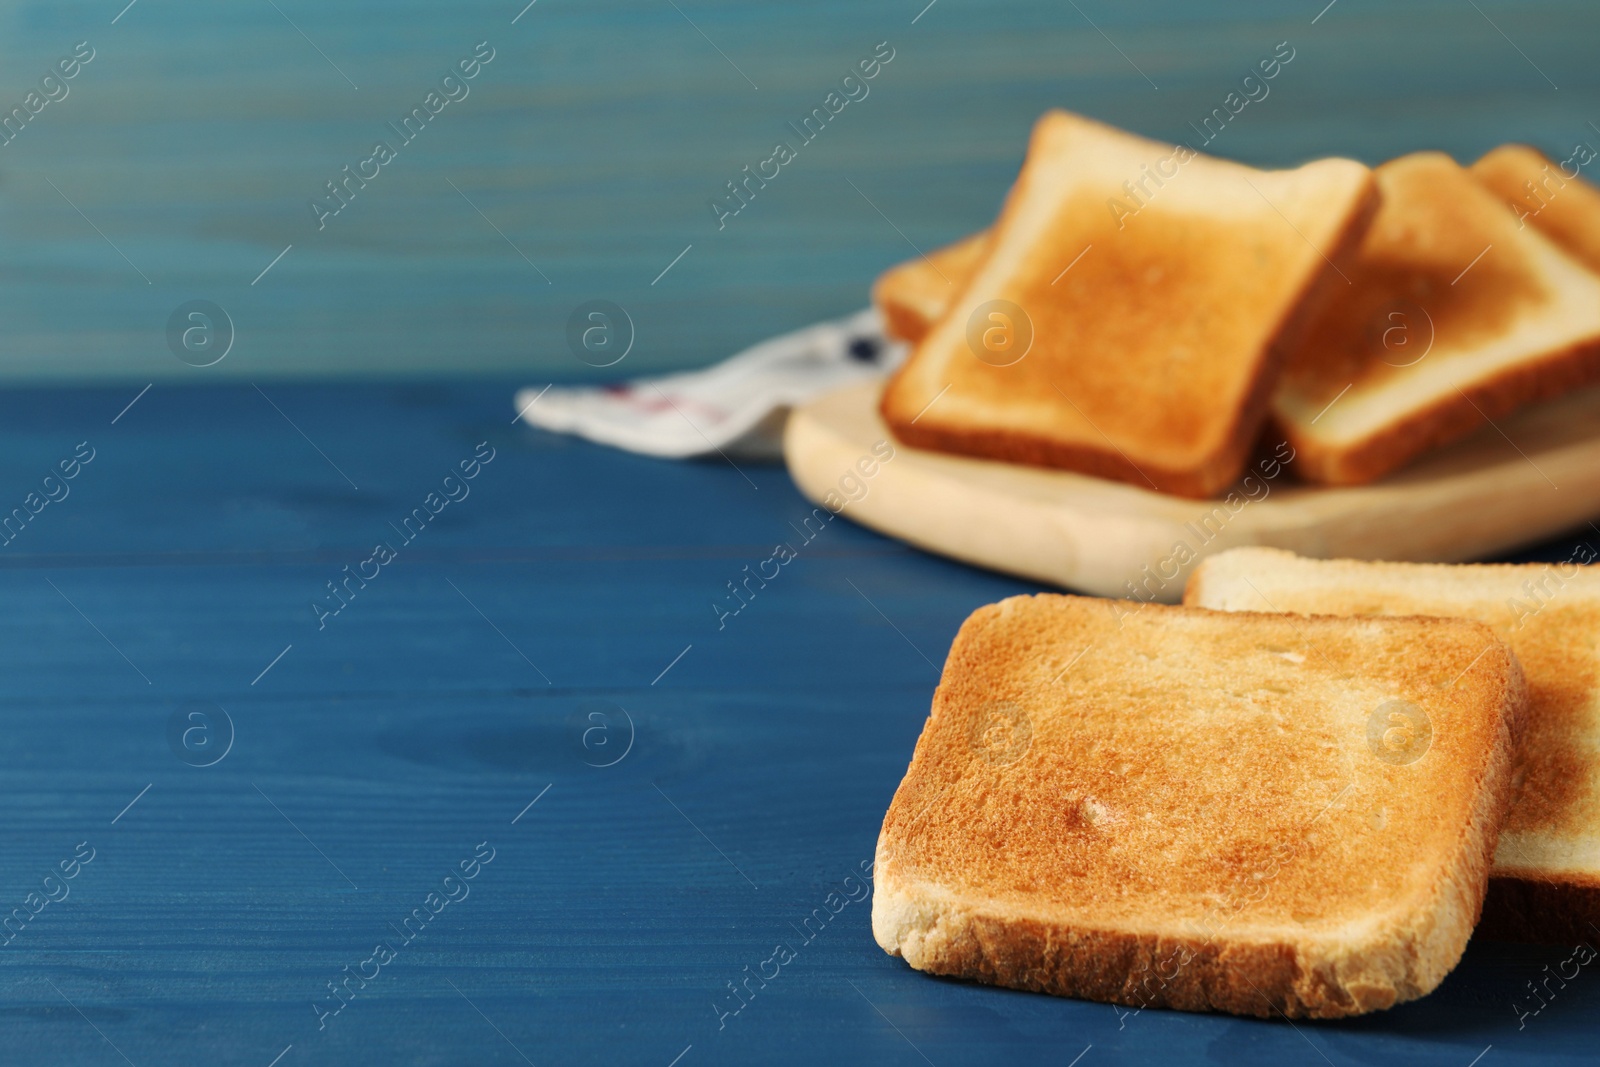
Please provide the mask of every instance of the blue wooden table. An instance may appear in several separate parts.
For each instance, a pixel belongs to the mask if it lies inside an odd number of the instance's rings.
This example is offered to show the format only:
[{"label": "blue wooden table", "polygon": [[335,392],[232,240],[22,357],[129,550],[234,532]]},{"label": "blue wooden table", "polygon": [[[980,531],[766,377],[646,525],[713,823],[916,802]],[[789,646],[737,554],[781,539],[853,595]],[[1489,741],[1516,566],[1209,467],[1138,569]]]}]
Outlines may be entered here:
[{"label": "blue wooden table", "polygon": [[[0,953],[1,1063],[36,1064],[426,1064],[1060,1064],[1165,1062],[1465,1065],[1492,1043],[1481,1064],[1578,1062],[1592,1056],[1600,981],[1577,979],[1520,1031],[1512,1004],[1568,949],[1481,944],[1433,996],[1394,1011],[1340,1024],[1299,1024],[1114,1008],[929,978],[886,956],[872,941],[861,869],[921,727],[948,641],[973,607],[1031,587],[916,552],[837,518],[805,543],[795,529],[810,512],[781,467],[652,461],[513,425],[509,383],[170,387],[79,388],[0,393],[0,504],[30,512],[0,550],[1,806],[0,903],[13,912]],[[712,605],[780,540],[800,546],[799,556],[722,627]],[[775,945],[795,954],[773,977]]]}]

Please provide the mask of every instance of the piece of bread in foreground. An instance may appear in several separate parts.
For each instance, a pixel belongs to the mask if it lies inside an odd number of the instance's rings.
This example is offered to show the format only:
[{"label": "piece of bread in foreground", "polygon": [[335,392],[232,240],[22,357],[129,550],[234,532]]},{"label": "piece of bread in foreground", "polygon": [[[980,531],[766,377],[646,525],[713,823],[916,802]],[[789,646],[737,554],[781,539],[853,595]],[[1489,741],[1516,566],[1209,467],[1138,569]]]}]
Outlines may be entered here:
[{"label": "piece of bread in foreground", "polygon": [[1532,226],[1593,271],[1600,272],[1600,190],[1580,176],[1581,167],[1593,162],[1596,155],[1581,144],[1568,159],[1554,162],[1532,147],[1509,143],[1488,152],[1469,168],[1472,176],[1486,186],[1513,210],[1521,224]]},{"label": "piece of bread in foreground", "polygon": [[986,254],[991,234],[986,229],[919,257],[898,264],[883,273],[872,286],[872,299],[883,317],[886,333],[911,344],[921,340],[963,288]]},{"label": "piece of bread in foreground", "polygon": [[1484,625],[1462,620],[1297,618],[1044,595],[1009,599],[973,612],[955,638],[911,765],[886,814],[876,853],[873,931],[879,945],[921,970],[1026,989],[1145,1007],[1222,1010],[1241,1014],[1336,1017],[1388,1007],[1431,991],[1458,960],[1479,913],[1491,853],[1509,797],[1512,750],[1527,698],[1518,662]]},{"label": "piece of bread in foreground", "polygon": [[1520,761],[1521,786],[1500,836],[1480,930],[1491,936],[1566,943],[1597,936],[1590,924],[1600,925],[1600,569],[1583,565],[1600,555],[1588,545],[1563,564],[1461,565],[1308,560],[1279,549],[1239,548],[1204,560],[1188,581],[1185,603],[1218,609],[1350,615],[1450,615],[1475,619],[1489,625],[1512,648],[1525,669],[1530,698]]},{"label": "piece of bread in foreground", "polygon": [[1383,202],[1353,264],[1343,269],[1354,284],[1340,287],[1286,366],[1273,401],[1274,422],[1296,452],[1295,472],[1311,481],[1356,485],[1376,479],[1429,448],[1459,438],[1533,400],[1554,396],[1600,377],[1600,279],[1532,227],[1522,227],[1500,200],[1446,155],[1429,151],[1406,156],[1375,168]]},{"label": "piece of bread in foreground", "polygon": [[1141,138],[1065,112],[1049,112],[1036,124],[1023,168],[993,231],[992,246],[970,281],[886,387],[880,410],[899,439],[915,446],[1072,470],[1192,497],[1209,496],[1237,480],[1258,432],[1283,348],[1315,307],[1315,297],[1341,257],[1359,236],[1376,196],[1369,169],[1350,160],[1321,160],[1289,171],[1263,171]]}]

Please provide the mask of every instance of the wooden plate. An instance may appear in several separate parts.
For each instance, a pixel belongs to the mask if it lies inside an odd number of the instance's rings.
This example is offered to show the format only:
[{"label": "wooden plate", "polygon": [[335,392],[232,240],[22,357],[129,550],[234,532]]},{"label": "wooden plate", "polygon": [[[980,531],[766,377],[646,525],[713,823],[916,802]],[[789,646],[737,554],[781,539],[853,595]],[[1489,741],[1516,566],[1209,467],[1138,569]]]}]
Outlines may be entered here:
[{"label": "wooden plate", "polygon": [[1488,557],[1577,528],[1600,514],[1600,388],[1522,411],[1373,485],[1342,488],[1309,487],[1258,459],[1250,477],[1221,499],[1194,501],[1078,474],[937,453],[906,446],[895,440],[877,413],[878,382],[835,392],[794,411],[785,430],[785,455],[792,477],[808,498],[888,535],[966,562],[1093,594],[1176,602],[1192,564],[1205,555],[1240,545],[1271,545],[1314,557],[1453,562]]}]

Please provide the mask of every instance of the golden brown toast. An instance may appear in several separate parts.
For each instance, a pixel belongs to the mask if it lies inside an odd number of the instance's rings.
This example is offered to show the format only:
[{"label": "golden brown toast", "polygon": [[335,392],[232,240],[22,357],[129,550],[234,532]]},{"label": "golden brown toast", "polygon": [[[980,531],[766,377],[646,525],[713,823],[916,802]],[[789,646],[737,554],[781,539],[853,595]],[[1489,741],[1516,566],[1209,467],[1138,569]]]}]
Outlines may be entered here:
[{"label": "golden brown toast", "polygon": [[887,424],[906,444],[1023,463],[1065,468],[1188,496],[1205,497],[1236,481],[1259,428],[1283,347],[1298,333],[1324,283],[1343,287],[1334,263],[1358,238],[1376,194],[1368,168],[1349,160],[1321,160],[1290,171],[1261,171],[1137,137],[1059,110],[1044,115],[1035,127],[1024,166],[993,231],[992,247],[963,290],[886,387],[880,406]]},{"label": "golden brown toast", "polygon": [[1600,190],[1580,176],[1584,159],[1592,163],[1595,156],[1577,151],[1566,159],[1553,162],[1537,150],[1524,145],[1510,144],[1491,150],[1470,167],[1470,173],[1512,208],[1522,225],[1531,225],[1593,271],[1600,272]]},{"label": "golden brown toast", "polygon": [[873,285],[872,299],[883,317],[886,332],[891,336],[909,343],[919,342],[962,289],[987,252],[990,236],[986,229],[917,258],[900,263],[882,274]]},{"label": "golden brown toast", "polygon": [[1206,559],[1189,579],[1184,603],[1218,609],[1349,615],[1449,615],[1475,619],[1489,626],[1512,648],[1526,671],[1530,702],[1521,755],[1522,785],[1499,838],[1481,930],[1492,936],[1566,943],[1596,936],[1589,923],[1600,925],[1600,568],[1581,565],[1598,555],[1590,546],[1564,564],[1450,565],[1307,560],[1281,550],[1258,548],[1232,550]]},{"label": "golden brown toast", "polygon": [[1428,151],[1406,156],[1375,168],[1383,202],[1347,272],[1354,285],[1338,289],[1285,367],[1272,404],[1275,427],[1296,450],[1295,471],[1312,482],[1362,484],[1395,469],[1424,450],[1468,434],[1534,400],[1554,396],[1600,377],[1600,279],[1531,227],[1522,228],[1500,201],[1447,156]]},{"label": "golden brown toast", "polygon": [[1459,959],[1480,910],[1491,855],[1510,795],[1512,753],[1527,699],[1518,661],[1485,625],[1462,620],[1336,618],[1224,613],[1054,595],[1011,598],[972,613],[955,638],[913,759],[887,813],[877,847],[872,922],[878,944],[920,970],[1020,988],[1131,1005],[1332,1018],[1388,1007],[1431,991]]}]

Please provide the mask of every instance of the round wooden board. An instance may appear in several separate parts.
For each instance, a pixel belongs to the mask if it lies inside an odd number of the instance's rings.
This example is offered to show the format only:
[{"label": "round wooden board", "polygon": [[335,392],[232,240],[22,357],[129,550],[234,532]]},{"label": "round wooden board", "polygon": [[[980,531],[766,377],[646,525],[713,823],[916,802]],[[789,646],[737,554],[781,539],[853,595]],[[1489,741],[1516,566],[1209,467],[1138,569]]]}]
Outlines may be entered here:
[{"label": "round wooden board", "polygon": [[1180,599],[1186,575],[1199,558],[1234,546],[1259,544],[1280,547],[1313,557],[1455,562],[1492,556],[1581,526],[1600,513],[1600,388],[1523,411],[1370,486],[1331,488],[1307,486],[1256,459],[1253,474],[1221,499],[1196,501],[1068,472],[956,456],[908,447],[896,441],[876,411],[880,382],[838,391],[795,410],[786,426],[784,452],[792,477],[811,501],[839,506],[850,519],[916,546],[973,564],[1093,594],[1172,602]]}]

